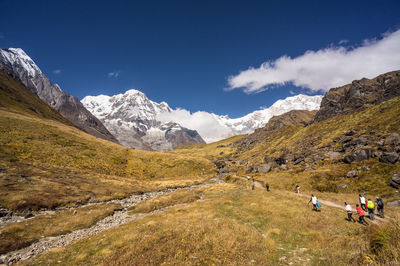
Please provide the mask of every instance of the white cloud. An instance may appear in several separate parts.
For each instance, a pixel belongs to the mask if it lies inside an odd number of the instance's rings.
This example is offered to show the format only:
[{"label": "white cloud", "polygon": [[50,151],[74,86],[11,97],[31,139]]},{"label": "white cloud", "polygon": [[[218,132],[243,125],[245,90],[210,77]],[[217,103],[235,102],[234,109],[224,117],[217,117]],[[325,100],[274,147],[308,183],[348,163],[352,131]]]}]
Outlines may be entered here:
[{"label": "white cloud", "polygon": [[60,74],[61,72],[61,70],[60,69],[56,69],[52,71],[54,74]]},{"label": "white cloud", "polygon": [[219,123],[218,122],[214,115],[203,111],[199,111],[192,113],[184,109],[176,109],[171,112],[167,113],[162,113],[157,116],[157,120],[164,122],[170,122],[172,121],[178,123],[182,126],[197,131],[207,143],[213,142],[228,137],[232,136],[232,130],[229,128]]},{"label": "white cloud", "polygon": [[229,76],[228,81],[229,87],[225,90],[231,90],[239,88],[243,89],[247,93],[255,93],[263,91],[273,87],[291,83],[296,86],[306,88],[312,91],[326,91],[331,88],[341,86],[363,77],[372,78],[383,73],[400,69],[400,29],[392,33],[384,34],[381,39],[364,40],[361,46],[355,47],[333,46],[315,51],[306,51],[303,55],[293,58],[286,55],[282,56],[274,61],[268,61],[264,63],[258,68],[251,68],[241,72],[235,76]]},{"label": "white cloud", "polygon": [[109,78],[118,78],[120,74],[120,71],[112,71],[114,72],[110,72],[107,74]]}]

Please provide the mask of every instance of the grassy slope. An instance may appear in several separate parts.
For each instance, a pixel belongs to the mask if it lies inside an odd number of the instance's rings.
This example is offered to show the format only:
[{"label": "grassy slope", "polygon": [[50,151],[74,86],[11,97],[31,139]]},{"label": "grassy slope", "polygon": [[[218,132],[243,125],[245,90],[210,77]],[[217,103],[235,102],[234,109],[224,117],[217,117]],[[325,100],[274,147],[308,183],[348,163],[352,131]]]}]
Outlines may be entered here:
[{"label": "grassy slope", "polygon": [[358,258],[360,249],[365,249],[364,227],[344,221],[345,215],[344,211],[325,207],[318,213],[312,212],[306,204],[307,200],[288,193],[275,191],[268,193],[263,190],[251,190],[231,184],[223,184],[200,189],[205,196],[205,200],[200,200],[188,205],[173,208],[107,231],[96,236],[79,241],[67,247],[53,250],[26,263],[30,265],[51,264],[57,262],[64,265],[70,264],[79,265],[97,264],[118,265],[173,264],[245,264],[268,265],[282,263],[292,263],[300,265],[307,263],[344,265]]},{"label": "grassy slope", "polygon": [[200,182],[212,176],[216,170],[213,163],[204,158],[191,156],[187,154],[159,153],[131,150],[111,142],[100,139],[87,134],[73,126],[18,82],[0,72],[0,205],[18,211],[28,208],[35,209],[46,208],[79,203],[94,197],[94,201],[98,201],[123,197],[133,193],[162,189],[169,187],[183,186]]}]

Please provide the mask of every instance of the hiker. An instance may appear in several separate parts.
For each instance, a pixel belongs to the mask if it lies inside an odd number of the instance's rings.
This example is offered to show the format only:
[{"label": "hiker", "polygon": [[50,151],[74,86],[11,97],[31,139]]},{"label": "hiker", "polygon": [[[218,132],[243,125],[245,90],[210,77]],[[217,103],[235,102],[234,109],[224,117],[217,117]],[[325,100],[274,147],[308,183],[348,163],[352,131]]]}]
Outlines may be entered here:
[{"label": "hiker", "polygon": [[270,187],[268,182],[267,184],[266,182],[266,190],[269,192],[270,191],[269,188]]},{"label": "hiker", "polygon": [[364,211],[361,207],[360,208],[358,204],[356,204],[356,209],[359,217],[359,221],[357,221],[361,224],[363,224],[368,225],[368,224],[365,219],[365,217],[364,219],[365,215]]},{"label": "hiker", "polygon": [[250,177],[248,176],[247,175],[247,180],[250,181]]},{"label": "hiker", "polygon": [[374,220],[374,211],[375,207],[374,202],[370,199],[368,199],[367,203],[368,215],[370,220]]},{"label": "hiker", "polygon": [[381,216],[379,217],[384,218],[384,205],[383,201],[380,197],[376,197],[376,201],[375,202],[377,206],[378,216]]},{"label": "hiker", "polygon": [[313,206],[313,210],[312,208],[313,211],[318,211],[317,204],[317,197],[312,194],[311,197],[310,202],[309,200],[308,204],[311,202]]},{"label": "hiker", "polygon": [[365,197],[360,194],[359,193],[359,198],[361,207],[365,212],[366,210],[366,201]]},{"label": "hiker", "polygon": [[344,202],[346,211],[348,216],[347,220],[350,221],[356,222],[356,220],[352,217],[353,211],[351,205],[346,202]]},{"label": "hiker", "polygon": [[253,177],[252,179],[252,185],[251,186],[253,191],[255,188],[255,182]]},{"label": "hiker", "polygon": [[300,186],[298,185],[296,185],[295,189],[295,193],[299,194],[300,192]]}]

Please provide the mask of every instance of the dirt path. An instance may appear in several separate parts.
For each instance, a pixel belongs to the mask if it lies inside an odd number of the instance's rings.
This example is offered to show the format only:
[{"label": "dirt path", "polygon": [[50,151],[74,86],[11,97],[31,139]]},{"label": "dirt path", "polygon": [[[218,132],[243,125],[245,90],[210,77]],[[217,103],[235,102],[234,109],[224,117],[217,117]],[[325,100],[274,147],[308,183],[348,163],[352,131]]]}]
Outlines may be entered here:
[{"label": "dirt path", "polygon": [[8,265],[23,260],[29,259],[41,254],[46,251],[55,248],[63,247],[81,239],[92,236],[109,229],[129,222],[138,219],[142,218],[148,215],[163,211],[177,205],[164,208],[150,213],[129,215],[127,209],[142,202],[157,196],[170,194],[175,191],[185,189],[189,190],[201,187],[224,182],[217,178],[213,178],[203,183],[186,187],[163,190],[162,191],[145,193],[141,195],[133,195],[127,198],[119,200],[112,200],[102,203],[117,203],[123,205],[123,210],[114,212],[115,213],[101,220],[91,227],[74,231],[68,234],[52,237],[45,237],[25,248],[7,253],[0,256],[0,264],[6,264]]},{"label": "dirt path", "polygon": [[[323,206],[327,206],[341,209],[345,211],[345,206],[331,201],[326,200],[318,199],[321,203]],[[374,216],[375,220],[369,220],[367,221],[375,224],[378,224],[386,222],[391,218],[389,217],[382,218],[376,215]],[[261,189],[265,190],[266,189],[264,186],[263,182],[256,180],[255,181],[255,187]],[[310,195],[306,194],[300,194],[302,193],[297,194],[293,192],[287,192],[294,196],[299,196],[310,199]],[[251,188],[251,184],[252,180],[251,177],[249,181],[247,178],[248,177],[235,176],[248,181]],[[273,191],[277,193],[282,193],[282,191],[276,190]]]}]

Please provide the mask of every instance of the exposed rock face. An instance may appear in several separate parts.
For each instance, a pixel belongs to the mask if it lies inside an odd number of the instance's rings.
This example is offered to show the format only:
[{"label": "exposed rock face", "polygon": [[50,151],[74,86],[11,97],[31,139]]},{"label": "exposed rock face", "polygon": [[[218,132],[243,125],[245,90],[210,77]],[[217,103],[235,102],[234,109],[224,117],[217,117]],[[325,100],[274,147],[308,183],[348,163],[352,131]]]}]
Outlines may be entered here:
[{"label": "exposed rock face", "polygon": [[373,151],[372,149],[359,149],[345,156],[343,160],[346,163],[359,162],[361,161],[370,159],[372,157]]},{"label": "exposed rock face", "polygon": [[400,96],[400,71],[393,71],[379,76],[373,79],[363,79],[354,81],[350,84],[329,90],[323,98],[321,104],[321,106],[315,117],[315,121],[322,121],[335,116],[341,114],[358,110],[363,107],[370,105],[375,105],[395,97]]},{"label": "exposed rock face", "polygon": [[313,119],[317,111],[299,110],[293,110],[283,114],[272,117],[266,125],[262,128],[256,129],[254,133],[246,137],[241,139],[233,144],[236,146],[240,146],[241,149],[248,150],[255,146],[258,143],[262,142],[267,132],[281,129],[288,126],[298,125],[302,125],[304,126],[310,123]]},{"label": "exposed rock face", "polygon": [[270,119],[263,129],[264,130],[274,130],[282,128],[288,126],[296,125],[297,124],[301,124],[305,126],[311,122],[315,116],[317,112],[316,110],[312,111],[302,110],[293,110],[278,116],[275,116]]},{"label": "exposed rock face", "polygon": [[87,110],[77,98],[61,90],[61,88],[56,84],[51,83],[49,79],[45,76],[33,61],[22,49],[11,48],[9,49],[0,49],[0,70],[13,74],[13,77],[19,80],[30,90],[46,103],[59,112],[64,117],[76,126],[90,134],[104,139],[116,142],[116,140],[108,130],[103,125],[100,121]]},{"label": "exposed rock face", "polygon": [[173,110],[165,102],[157,103],[148,99],[145,94],[137,90],[129,90],[122,94],[111,96],[102,95],[85,97],[82,101],[83,105],[95,115],[119,141],[123,145],[130,148],[135,148],[149,150],[165,151],[174,149],[182,145],[197,144],[206,143],[196,131],[185,128],[174,122],[164,123],[157,120],[157,115],[161,113],[170,112]]},{"label": "exposed rock face", "polygon": [[381,162],[388,163],[392,163],[392,164],[396,163],[399,159],[399,155],[397,153],[393,152],[383,152],[379,158],[380,163]]}]

